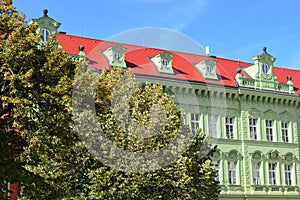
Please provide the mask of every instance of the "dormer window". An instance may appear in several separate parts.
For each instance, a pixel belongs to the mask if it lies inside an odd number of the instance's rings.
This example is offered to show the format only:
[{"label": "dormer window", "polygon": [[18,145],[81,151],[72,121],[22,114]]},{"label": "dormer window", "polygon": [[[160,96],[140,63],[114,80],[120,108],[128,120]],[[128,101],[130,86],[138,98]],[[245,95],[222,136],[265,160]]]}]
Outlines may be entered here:
[{"label": "dormer window", "polygon": [[50,35],[50,31],[47,29],[42,29],[41,31],[42,37],[42,41],[45,42],[46,42]]},{"label": "dormer window", "polygon": [[217,61],[211,58],[209,58],[204,60],[203,60],[198,63],[197,63],[194,65],[196,68],[201,74],[205,79],[209,79],[218,80],[217,71]]},{"label": "dormer window", "polygon": [[41,40],[44,44],[49,38],[51,33],[55,39],[57,36],[58,28],[60,27],[61,23],[58,22],[48,16],[48,11],[46,8],[44,11],[43,9],[44,16],[37,19],[31,19],[29,23],[31,24],[33,23],[37,23],[38,27],[36,31],[36,33],[40,34],[42,35]]},{"label": "dormer window", "polygon": [[127,68],[125,60],[125,54],[126,48],[120,45],[116,44],[116,45],[111,46],[106,49],[106,50],[100,52],[106,57],[106,58],[109,64],[109,65],[114,66],[125,68]]},{"label": "dormer window", "polygon": [[168,52],[161,52],[155,56],[151,58],[150,58],[153,63],[157,68],[157,69],[160,73],[173,74],[174,74],[173,67],[172,69],[172,64],[173,54],[172,54]]}]

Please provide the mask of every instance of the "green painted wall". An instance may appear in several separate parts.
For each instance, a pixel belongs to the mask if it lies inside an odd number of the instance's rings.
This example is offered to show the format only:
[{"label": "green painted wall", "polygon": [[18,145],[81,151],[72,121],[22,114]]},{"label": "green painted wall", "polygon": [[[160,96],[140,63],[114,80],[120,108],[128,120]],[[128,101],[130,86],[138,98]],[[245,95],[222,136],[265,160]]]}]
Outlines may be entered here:
[{"label": "green painted wall", "polygon": [[[200,126],[205,133],[209,133],[209,114],[218,115],[218,137],[214,141],[218,148],[220,155],[211,158],[220,161],[220,183],[223,188],[219,199],[268,199],[272,198],[277,199],[300,199],[299,185],[300,181],[299,148],[299,110],[300,98],[294,95],[263,91],[254,90],[249,88],[233,88],[207,87],[201,84],[188,84],[183,82],[179,82],[147,77],[137,77],[140,82],[146,82],[161,83],[175,94],[177,103],[184,109],[186,116],[186,123],[190,124],[191,120],[190,113],[199,113],[200,117],[199,122]],[[237,183],[234,185],[229,184],[228,161],[237,161]],[[225,117],[229,116],[234,118],[234,139],[226,139]],[[261,162],[260,176],[260,185],[253,185],[253,179],[252,164],[255,160]],[[265,120],[274,120],[274,142],[269,142],[266,138],[266,127]],[[249,118],[257,118],[257,132],[258,136],[257,140],[250,139]],[[286,186],[285,181],[284,163],[292,164],[292,186]],[[289,143],[282,142],[281,123],[282,121],[289,122]],[[270,185],[269,180],[269,163],[276,163],[276,185]],[[271,158],[270,151],[278,152],[277,158]]]}]

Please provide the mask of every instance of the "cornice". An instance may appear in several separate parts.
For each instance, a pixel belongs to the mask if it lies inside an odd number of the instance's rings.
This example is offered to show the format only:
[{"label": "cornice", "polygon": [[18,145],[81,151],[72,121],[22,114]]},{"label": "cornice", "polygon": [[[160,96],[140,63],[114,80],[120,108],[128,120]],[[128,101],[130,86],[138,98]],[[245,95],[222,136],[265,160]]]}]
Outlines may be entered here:
[{"label": "cornice", "polygon": [[298,95],[294,95],[278,93],[275,93],[271,91],[269,92],[253,90],[240,90],[239,88],[239,100],[242,101],[249,103],[267,105],[275,105],[293,107],[300,107],[300,99]]}]

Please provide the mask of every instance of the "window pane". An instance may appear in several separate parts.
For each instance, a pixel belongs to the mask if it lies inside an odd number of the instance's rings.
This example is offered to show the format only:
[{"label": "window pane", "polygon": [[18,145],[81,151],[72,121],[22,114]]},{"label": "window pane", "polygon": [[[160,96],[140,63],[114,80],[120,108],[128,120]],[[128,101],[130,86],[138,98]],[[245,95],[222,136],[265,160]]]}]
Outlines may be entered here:
[{"label": "window pane", "polygon": [[273,120],[266,120],[266,137],[267,141],[273,141]]},{"label": "window pane", "polygon": [[46,42],[48,38],[50,35],[50,34],[49,30],[45,29],[43,29],[41,30],[42,36],[42,41],[45,42]]},{"label": "window pane", "polygon": [[236,162],[228,162],[228,170],[229,180],[229,184],[235,185],[237,184],[236,169]]},{"label": "window pane", "polygon": [[229,139],[234,139],[234,118],[232,117],[227,117],[225,118],[226,128],[226,137]]},{"label": "window pane", "polygon": [[253,173],[253,183],[254,185],[258,185],[262,184],[260,182],[260,162],[254,162],[252,163]]},{"label": "window pane", "polygon": [[199,127],[200,127],[200,123],[199,118],[200,120],[200,114],[198,114],[192,113],[191,116],[191,127],[193,133],[194,131],[194,134]]},{"label": "window pane", "polygon": [[213,165],[216,172],[216,175],[215,179],[216,181],[220,181],[220,173],[219,175],[220,171],[219,172],[220,168],[220,161],[212,161],[212,165]]},{"label": "window pane", "polygon": [[285,143],[289,142],[289,128],[288,124],[289,126],[288,122],[283,122],[281,123],[282,127],[282,138],[283,142],[287,142]]},{"label": "window pane", "polygon": [[212,115],[210,115],[209,118],[209,133],[213,136],[211,137],[217,138],[218,136],[217,132],[217,128],[218,116]]},{"label": "window pane", "polygon": [[286,185],[290,185],[288,186],[292,185],[292,165],[290,164],[285,164],[285,181]]},{"label": "window pane", "polygon": [[257,140],[258,139],[257,134],[257,119],[251,118],[249,120],[250,138],[253,140]]},{"label": "window pane", "polygon": [[276,163],[269,163],[269,181],[270,185],[276,185]]}]

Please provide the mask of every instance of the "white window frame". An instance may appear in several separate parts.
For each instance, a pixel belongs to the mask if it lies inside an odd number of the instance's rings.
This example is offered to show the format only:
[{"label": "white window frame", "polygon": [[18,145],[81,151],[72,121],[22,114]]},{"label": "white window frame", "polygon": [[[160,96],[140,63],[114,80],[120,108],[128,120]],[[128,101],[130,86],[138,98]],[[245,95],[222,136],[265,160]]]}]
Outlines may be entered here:
[{"label": "white window frame", "polygon": [[220,137],[218,133],[218,126],[219,116],[217,115],[210,115],[208,116],[209,130],[209,134],[214,138],[218,138]]},{"label": "white window frame", "polygon": [[289,122],[282,122],[281,125],[282,138],[283,142],[288,143],[290,142],[289,131]]},{"label": "white window frame", "polygon": [[277,163],[269,163],[269,184],[272,185],[277,185],[277,178],[276,180],[277,176],[276,178],[277,172]]},{"label": "white window frame", "polygon": [[220,160],[214,160],[211,162],[216,172],[215,182],[216,181],[220,182]]},{"label": "white window frame", "polygon": [[196,133],[197,128],[200,128],[200,113],[192,113],[190,114],[191,120],[190,119],[191,124],[190,122],[191,126],[191,129],[193,133]]},{"label": "white window frame", "polygon": [[41,29],[42,39],[43,42],[46,42],[50,36],[50,31],[47,29]]},{"label": "white window frame", "polygon": [[274,131],[274,120],[265,120],[266,128],[266,140],[270,142],[273,142],[274,140],[274,134],[275,136]]},{"label": "white window frame", "polygon": [[260,178],[261,172],[261,162],[252,162],[252,169],[253,181],[253,185],[261,185],[261,176]]},{"label": "white window frame", "polygon": [[230,185],[236,185],[238,184],[237,179],[237,161],[229,161],[228,164],[228,181]]},{"label": "white window frame", "polygon": [[293,184],[293,174],[292,169],[293,171],[293,165],[291,164],[285,164],[284,166],[285,180],[285,184],[288,186],[292,186]]},{"label": "white window frame", "polygon": [[257,118],[249,118],[249,125],[250,139],[254,140],[258,140],[258,135],[257,122],[258,122]]},{"label": "white window frame", "polygon": [[235,121],[235,117],[225,117],[225,121],[226,137],[228,139],[235,139],[234,127]]}]

